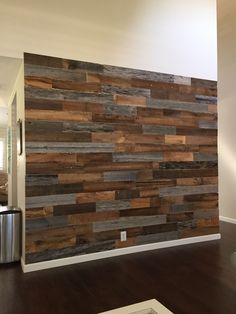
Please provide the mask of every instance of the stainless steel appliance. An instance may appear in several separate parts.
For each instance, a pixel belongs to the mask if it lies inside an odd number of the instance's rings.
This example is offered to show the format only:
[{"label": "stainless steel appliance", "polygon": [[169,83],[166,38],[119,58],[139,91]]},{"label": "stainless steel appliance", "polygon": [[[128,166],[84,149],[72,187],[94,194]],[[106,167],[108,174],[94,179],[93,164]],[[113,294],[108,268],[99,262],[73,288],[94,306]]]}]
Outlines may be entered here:
[{"label": "stainless steel appliance", "polygon": [[7,263],[16,261],[20,260],[21,254],[21,211],[19,208],[9,207],[0,207],[0,263]]}]

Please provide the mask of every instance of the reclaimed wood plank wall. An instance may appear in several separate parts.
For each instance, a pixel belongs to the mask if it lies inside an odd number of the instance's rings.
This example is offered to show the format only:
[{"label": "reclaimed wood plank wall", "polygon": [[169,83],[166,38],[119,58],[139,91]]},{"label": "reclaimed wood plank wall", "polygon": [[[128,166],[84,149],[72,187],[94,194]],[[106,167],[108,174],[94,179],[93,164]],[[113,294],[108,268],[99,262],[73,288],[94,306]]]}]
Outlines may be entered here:
[{"label": "reclaimed wood plank wall", "polygon": [[[26,154],[26,263],[30,263],[136,245],[182,238],[218,233],[217,142],[217,83],[212,81],[83,62],[29,54],[25,54],[25,104]],[[120,242],[120,233],[126,229],[128,238],[125,242]]]}]

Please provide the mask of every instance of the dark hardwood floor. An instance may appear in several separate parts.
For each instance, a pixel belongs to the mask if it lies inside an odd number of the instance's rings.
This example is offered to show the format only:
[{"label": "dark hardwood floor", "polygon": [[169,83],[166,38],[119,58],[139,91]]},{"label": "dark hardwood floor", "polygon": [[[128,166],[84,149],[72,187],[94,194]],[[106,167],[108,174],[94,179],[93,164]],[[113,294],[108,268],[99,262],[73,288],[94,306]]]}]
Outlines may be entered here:
[{"label": "dark hardwood floor", "polygon": [[65,314],[94,314],[103,311],[155,298],[176,314],[236,314],[236,269],[230,261],[231,255],[236,249],[236,225],[221,223],[222,240],[203,243],[123,256],[64,267],[25,274],[22,273],[19,264],[0,266],[0,314]]}]

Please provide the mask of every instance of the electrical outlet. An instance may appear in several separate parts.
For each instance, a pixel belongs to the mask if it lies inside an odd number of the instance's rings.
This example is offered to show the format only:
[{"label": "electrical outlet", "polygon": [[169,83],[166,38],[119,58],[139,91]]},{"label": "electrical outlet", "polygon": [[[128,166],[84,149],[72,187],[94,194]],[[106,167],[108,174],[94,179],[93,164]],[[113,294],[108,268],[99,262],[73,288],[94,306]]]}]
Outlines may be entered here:
[{"label": "electrical outlet", "polygon": [[120,234],[120,240],[122,241],[126,241],[127,239],[127,232],[125,231],[121,231]]}]

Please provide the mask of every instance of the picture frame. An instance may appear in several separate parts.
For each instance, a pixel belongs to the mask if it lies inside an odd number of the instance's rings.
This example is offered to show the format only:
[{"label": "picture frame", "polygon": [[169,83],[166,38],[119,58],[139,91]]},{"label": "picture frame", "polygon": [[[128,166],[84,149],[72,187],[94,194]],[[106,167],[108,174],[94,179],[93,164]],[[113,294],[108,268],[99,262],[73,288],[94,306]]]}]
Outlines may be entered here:
[{"label": "picture frame", "polygon": [[23,152],[22,139],[22,121],[20,118],[17,122],[17,153],[20,157],[21,156]]}]

